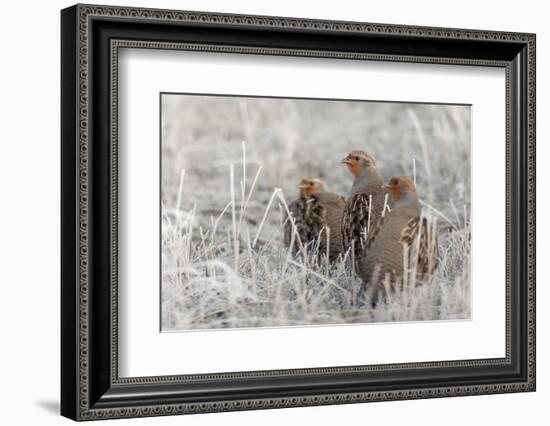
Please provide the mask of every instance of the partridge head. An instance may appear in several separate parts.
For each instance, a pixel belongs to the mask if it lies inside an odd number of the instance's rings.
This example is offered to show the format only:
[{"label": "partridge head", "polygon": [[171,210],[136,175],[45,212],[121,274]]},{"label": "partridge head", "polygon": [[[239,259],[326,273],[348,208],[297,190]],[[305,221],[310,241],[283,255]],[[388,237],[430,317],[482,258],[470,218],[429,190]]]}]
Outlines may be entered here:
[{"label": "partridge head", "polygon": [[394,176],[389,181],[386,187],[390,196],[394,203],[394,208],[398,208],[404,206],[418,207],[420,206],[416,189],[412,180],[401,176]]},{"label": "partridge head", "polygon": [[315,178],[303,178],[298,186],[300,198],[307,199],[311,197],[312,195],[316,194],[325,190],[325,186],[324,182],[319,179]]},{"label": "partridge head", "polygon": [[366,153],[365,151],[361,150],[355,150],[348,153],[346,157],[341,160],[341,163],[346,164],[348,169],[352,175],[356,178],[362,176],[366,173],[372,168],[376,168],[376,164],[373,158]]}]

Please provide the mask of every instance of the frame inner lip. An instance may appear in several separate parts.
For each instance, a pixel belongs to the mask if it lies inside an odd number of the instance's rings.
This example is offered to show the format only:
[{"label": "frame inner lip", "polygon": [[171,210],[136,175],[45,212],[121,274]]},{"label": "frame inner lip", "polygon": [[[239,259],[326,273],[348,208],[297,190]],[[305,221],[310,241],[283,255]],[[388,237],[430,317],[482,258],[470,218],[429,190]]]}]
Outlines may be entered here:
[{"label": "frame inner lip", "polygon": [[[459,368],[467,365],[473,367],[491,365],[499,365],[507,367],[512,364],[510,348],[511,333],[507,314],[506,333],[506,356],[502,358],[491,358],[420,362],[376,365],[344,366],[274,370],[249,371],[226,373],[215,373],[193,374],[120,378],[114,373],[111,379],[113,384],[121,385],[138,384],[172,383],[175,381],[209,381],[264,378],[269,378],[274,375],[293,377],[306,374],[325,375],[336,375],[356,372],[361,374],[380,371],[381,367],[387,371],[423,368]],[[118,68],[118,48],[135,48],[146,49],[149,45],[157,49],[186,50],[205,52],[210,51],[207,47],[194,43],[152,42],[141,40],[115,39],[110,41],[110,58],[111,64]],[[511,67],[507,61],[490,61],[475,59],[466,61],[469,65],[496,66],[505,68],[507,84],[510,77]],[[214,52],[237,53],[234,46],[216,46]],[[257,52],[265,52],[267,48],[258,48],[242,47],[246,53]],[[277,49],[277,54],[283,54],[296,55],[296,49]],[[446,59],[440,63],[448,64],[465,65],[465,59],[456,59],[454,64]],[[360,59],[367,60],[380,56],[361,52]],[[117,213],[116,204],[113,204],[112,218],[113,223],[117,223]],[[117,111],[117,98],[112,96],[111,103],[112,111]],[[389,61],[403,62],[403,56],[397,54],[394,59]],[[414,56],[409,56],[407,61],[418,62]],[[298,56],[303,52],[298,49]],[[113,313],[117,307],[112,306]],[[507,305],[510,304],[506,295]],[[112,155],[116,155],[116,148]]]}]

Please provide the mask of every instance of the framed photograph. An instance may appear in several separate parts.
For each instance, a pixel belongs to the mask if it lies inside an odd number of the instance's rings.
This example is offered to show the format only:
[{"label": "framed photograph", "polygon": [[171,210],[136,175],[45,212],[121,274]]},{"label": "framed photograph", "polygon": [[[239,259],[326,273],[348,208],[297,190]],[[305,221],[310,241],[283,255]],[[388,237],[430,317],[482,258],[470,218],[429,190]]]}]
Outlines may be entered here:
[{"label": "framed photograph", "polygon": [[61,413],[74,420],[84,420],[535,391],[535,34],[84,5],[77,5],[61,11],[62,85],[62,306]]}]

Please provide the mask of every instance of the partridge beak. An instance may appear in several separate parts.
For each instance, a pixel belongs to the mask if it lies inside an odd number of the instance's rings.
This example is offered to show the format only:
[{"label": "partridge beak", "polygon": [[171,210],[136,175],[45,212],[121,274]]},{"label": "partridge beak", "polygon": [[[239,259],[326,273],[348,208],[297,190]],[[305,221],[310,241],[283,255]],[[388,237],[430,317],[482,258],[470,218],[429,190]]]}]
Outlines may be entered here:
[{"label": "partridge beak", "polygon": [[307,186],[308,185],[300,184],[296,187],[299,189],[305,189]]},{"label": "partridge beak", "polygon": [[342,159],[341,162],[343,164],[349,164],[352,162],[346,157]]}]

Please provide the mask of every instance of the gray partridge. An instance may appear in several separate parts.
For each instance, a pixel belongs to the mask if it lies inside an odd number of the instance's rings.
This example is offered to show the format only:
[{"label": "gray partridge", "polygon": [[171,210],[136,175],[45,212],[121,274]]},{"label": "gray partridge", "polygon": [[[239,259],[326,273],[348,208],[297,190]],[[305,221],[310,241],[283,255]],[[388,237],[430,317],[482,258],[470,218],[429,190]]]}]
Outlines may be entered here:
[{"label": "gray partridge", "polygon": [[[299,185],[299,198],[288,205],[296,228],[293,245],[294,253],[302,245],[307,245],[312,242],[319,241],[319,253],[324,255],[327,251],[327,232],[328,234],[328,251],[330,260],[335,260],[342,251],[341,220],[345,201],[344,197],[334,193],[326,192],[324,183],[316,178],[302,179]],[[284,236],[285,244],[288,248],[292,242],[293,226],[291,220],[286,220]]]},{"label": "gray partridge", "polygon": [[397,282],[402,284],[421,281],[433,273],[438,265],[438,246],[436,224],[423,215],[415,187],[411,180],[403,177],[392,177],[387,186],[388,191],[393,203],[391,211],[382,216],[369,238],[367,245],[368,256],[361,259],[360,276],[368,286],[368,292],[373,303],[377,301],[380,292],[385,288],[384,280],[393,290]]},{"label": "gray partridge", "polygon": [[354,180],[349,197],[344,208],[342,220],[342,227],[343,249],[354,257],[356,263],[366,255],[365,251],[369,233],[378,221],[385,207],[387,190],[373,158],[363,151],[356,150],[349,153],[341,162],[347,165],[349,171],[354,176]]}]

